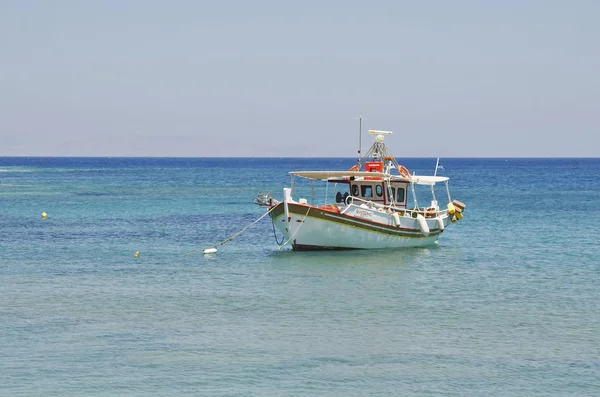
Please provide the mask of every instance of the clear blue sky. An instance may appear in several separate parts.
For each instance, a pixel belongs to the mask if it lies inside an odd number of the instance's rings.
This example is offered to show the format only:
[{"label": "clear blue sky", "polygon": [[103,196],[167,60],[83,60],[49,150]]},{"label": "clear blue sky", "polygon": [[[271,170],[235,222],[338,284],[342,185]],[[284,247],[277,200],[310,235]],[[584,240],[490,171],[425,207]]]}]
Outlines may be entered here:
[{"label": "clear blue sky", "polygon": [[[0,0],[0,156],[319,156],[354,157],[358,144],[358,114],[365,115],[364,128],[394,130],[387,143],[398,157],[503,157],[507,156],[600,157],[600,1],[193,1],[57,1]],[[363,147],[371,144],[365,134]]]}]

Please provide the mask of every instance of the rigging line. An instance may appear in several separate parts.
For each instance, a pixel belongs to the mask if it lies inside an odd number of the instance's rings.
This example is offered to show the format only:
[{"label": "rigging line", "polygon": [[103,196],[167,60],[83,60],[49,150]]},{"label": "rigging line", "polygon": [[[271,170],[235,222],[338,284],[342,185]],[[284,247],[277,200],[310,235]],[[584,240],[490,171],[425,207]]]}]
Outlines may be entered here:
[{"label": "rigging line", "polygon": [[[275,205],[271,208],[264,214],[256,220],[225,240],[214,245],[215,248],[228,242],[233,240],[234,238],[238,236],[250,227],[255,224],[261,220],[277,207],[277,205]],[[194,251],[182,254],[179,256],[185,256],[190,255],[194,253],[200,252],[205,250],[196,250],[198,251]]]},{"label": "rigging line", "polygon": [[288,244],[293,238],[303,225],[306,218],[311,208],[310,206],[309,206],[307,211],[302,220],[300,225],[287,241],[282,245],[280,245],[279,250]]}]

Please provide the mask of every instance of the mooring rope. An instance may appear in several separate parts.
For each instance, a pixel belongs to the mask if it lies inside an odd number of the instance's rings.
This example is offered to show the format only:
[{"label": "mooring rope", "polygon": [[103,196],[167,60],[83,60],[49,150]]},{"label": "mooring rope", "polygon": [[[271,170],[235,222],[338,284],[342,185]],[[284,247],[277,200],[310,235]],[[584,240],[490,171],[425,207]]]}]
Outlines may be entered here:
[{"label": "mooring rope", "polygon": [[[215,248],[233,240],[233,239],[241,234],[250,227],[255,224],[261,220],[277,207],[277,205],[275,205],[271,208],[264,214],[256,220],[225,240],[214,245],[213,247]],[[190,252],[182,254],[181,255],[181,256],[185,256],[204,251],[205,250],[198,250]]]},{"label": "mooring rope", "polygon": [[283,242],[285,238],[285,237],[283,234],[281,241],[282,242],[279,242],[276,234],[275,222],[273,218],[272,221],[272,225],[274,238],[277,245],[281,245]]}]

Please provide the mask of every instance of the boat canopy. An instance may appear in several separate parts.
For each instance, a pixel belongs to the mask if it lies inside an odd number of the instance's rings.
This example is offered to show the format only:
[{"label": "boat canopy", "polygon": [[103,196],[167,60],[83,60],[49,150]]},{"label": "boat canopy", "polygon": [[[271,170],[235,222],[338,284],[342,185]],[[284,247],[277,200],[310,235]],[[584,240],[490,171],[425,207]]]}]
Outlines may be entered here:
[{"label": "boat canopy", "polygon": [[288,174],[314,180],[327,180],[331,178],[362,177],[373,177],[392,180],[404,181],[421,185],[434,185],[446,181],[450,178],[442,176],[420,176],[412,175],[409,179],[398,175],[394,175],[378,172],[350,171],[293,171]]},{"label": "boat canopy", "polygon": [[444,176],[422,176],[412,175],[409,182],[414,183],[420,185],[434,185],[438,183],[444,182],[449,180],[449,178]]},{"label": "boat canopy", "polygon": [[289,172],[289,174],[309,179],[318,180],[326,180],[330,178],[359,177],[375,177],[384,178],[397,177],[388,174],[377,172],[351,171],[292,171],[294,172]]}]

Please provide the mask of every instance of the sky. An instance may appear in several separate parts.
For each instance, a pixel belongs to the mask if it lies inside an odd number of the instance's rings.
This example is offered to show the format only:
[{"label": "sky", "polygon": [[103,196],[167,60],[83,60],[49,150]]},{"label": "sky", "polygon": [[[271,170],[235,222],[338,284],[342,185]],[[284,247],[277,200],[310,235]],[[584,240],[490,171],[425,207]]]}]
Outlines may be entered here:
[{"label": "sky", "polygon": [[355,157],[359,144],[359,115],[363,115],[363,151],[373,142],[368,129],[392,130],[393,135],[385,139],[391,152],[398,157],[600,157],[600,0],[538,1],[400,1],[265,1],[137,0],[69,1],[0,0],[0,156],[321,157]]}]

